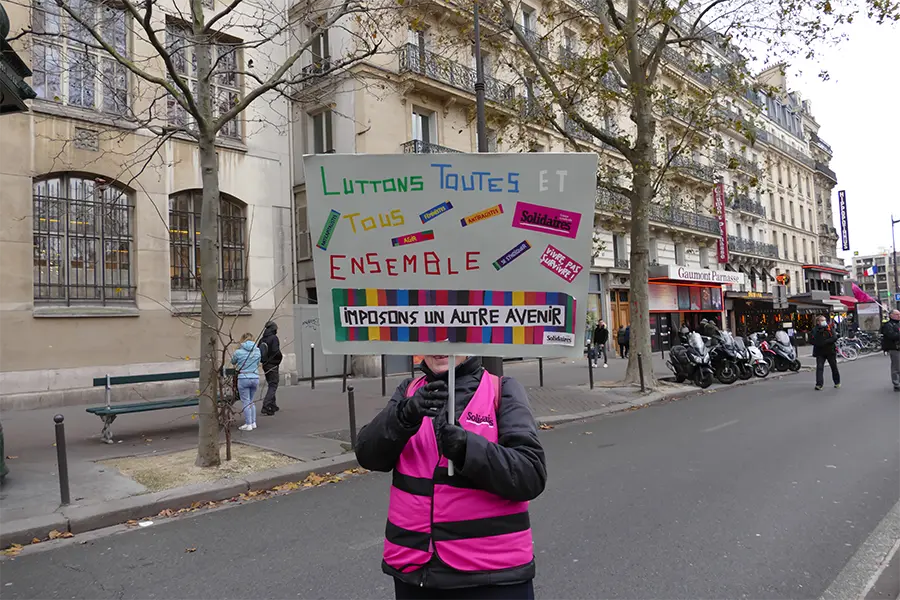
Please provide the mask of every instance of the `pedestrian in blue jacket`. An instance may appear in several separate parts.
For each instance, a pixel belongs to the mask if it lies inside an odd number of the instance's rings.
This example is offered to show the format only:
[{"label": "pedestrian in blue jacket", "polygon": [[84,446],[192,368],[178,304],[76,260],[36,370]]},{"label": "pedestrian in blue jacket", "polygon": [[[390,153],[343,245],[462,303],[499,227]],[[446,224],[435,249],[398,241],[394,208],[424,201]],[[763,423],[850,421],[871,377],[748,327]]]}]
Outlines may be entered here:
[{"label": "pedestrian in blue jacket", "polygon": [[240,339],[239,346],[232,356],[231,363],[237,367],[238,373],[238,390],[242,403],[242,410],[244,418],[244,424],[238,428],[244,432],[256,429],[256,408],[253,402],[254,397],[259,384],[259,378],[258,371],[261,359],[261,353],[254,340],[254,336],[246,332]]}]

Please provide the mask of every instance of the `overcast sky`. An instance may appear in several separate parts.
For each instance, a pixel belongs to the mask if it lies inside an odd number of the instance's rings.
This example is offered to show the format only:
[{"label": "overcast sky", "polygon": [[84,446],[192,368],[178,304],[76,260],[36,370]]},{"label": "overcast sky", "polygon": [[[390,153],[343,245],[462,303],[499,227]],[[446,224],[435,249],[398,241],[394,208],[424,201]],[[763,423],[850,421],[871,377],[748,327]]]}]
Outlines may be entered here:
[{"label": "overcast sky", "polygon": [[[900,27],[876,24],[861,19],[848,28],[849,39],[836,47],[823,49],[818,64],[802,64],[788,70],[790,86],[812,102],[813,113],[820,126],[820,137],[831,145],[834,155],[831,166],[837,175],[838,183],[833,192],[834,224],[839,229],[837,199],[837,190],[846,190],[851,251],[841,253],[838,240],[839,256],[849,260],[856,249],[862,256],[891,245],[891,210],[895,219],[900,219],[900,187],[897,183],[900,175],[900,115],[897,108],[900,97]],[[821,68],[828,69],[832,78],[824,82],[816,75]],[[900,237],[900,222],[896,227],[896,235]]]}]

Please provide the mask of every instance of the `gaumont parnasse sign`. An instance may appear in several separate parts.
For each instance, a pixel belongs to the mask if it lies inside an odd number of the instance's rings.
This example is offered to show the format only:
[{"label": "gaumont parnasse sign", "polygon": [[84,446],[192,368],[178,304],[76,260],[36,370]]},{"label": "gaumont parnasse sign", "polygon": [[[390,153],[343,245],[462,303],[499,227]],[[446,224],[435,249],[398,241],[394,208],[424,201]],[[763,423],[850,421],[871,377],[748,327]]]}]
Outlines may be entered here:
[{"label": "gaumont parnasse sign", "polygon": [[650,278],[664,278],[679,281],[727,285],[741,285],[745,283],[745,275],[739,272],[714,270],[686,267],[675,265],[664,265],[657,267],[651,267],[650,272]]}]

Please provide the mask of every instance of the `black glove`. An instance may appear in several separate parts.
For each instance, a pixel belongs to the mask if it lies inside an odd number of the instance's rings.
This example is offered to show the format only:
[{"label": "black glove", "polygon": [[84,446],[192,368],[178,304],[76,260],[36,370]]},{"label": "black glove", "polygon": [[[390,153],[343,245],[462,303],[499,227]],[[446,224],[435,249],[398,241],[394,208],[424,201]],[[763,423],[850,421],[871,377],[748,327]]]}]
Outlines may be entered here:
[{"label": "black glove", "polygon": [[415,427],[421,424],[424,417],[436,417],[444,407],[449,395],[446,381],[434,381],[422,387],[411,397],[405,400],[401,406],[398,415],[402,424],[408,427]]},{"label": "black glove", "polygon": [[438,446],[442,455],[446,457],[458,467],[465,464],[468,432],[460,426],[449,423],[443,419],[436,430]]}]

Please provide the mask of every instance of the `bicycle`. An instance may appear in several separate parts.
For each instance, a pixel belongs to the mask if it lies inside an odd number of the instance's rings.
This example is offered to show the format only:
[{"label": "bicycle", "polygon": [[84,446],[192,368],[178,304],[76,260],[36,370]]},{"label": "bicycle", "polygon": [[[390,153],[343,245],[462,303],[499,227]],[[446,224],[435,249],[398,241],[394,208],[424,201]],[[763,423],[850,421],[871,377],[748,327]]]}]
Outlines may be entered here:
[{"label": "bicycle", "polygon": [[839,340],[836,346],[836,350],[838,357],[842,358],[848,361],[855,361],[859,356],[859,351],[854,344],[842,341]]}]

